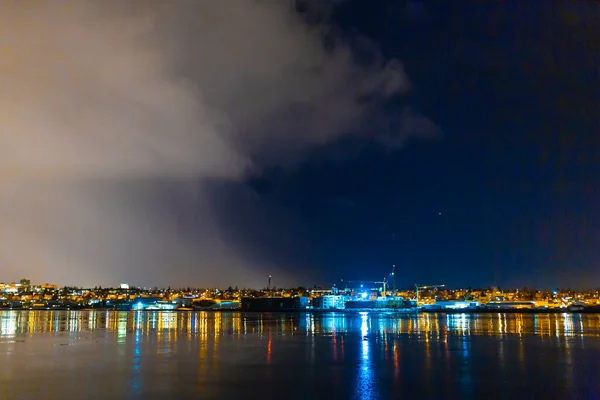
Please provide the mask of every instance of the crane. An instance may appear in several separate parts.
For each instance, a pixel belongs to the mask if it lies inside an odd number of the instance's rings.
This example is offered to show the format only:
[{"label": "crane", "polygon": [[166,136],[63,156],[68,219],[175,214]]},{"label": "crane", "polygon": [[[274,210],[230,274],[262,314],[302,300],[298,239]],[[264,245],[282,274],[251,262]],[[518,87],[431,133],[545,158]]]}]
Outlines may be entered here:
[{"label": "crane", "polygon": [[[387,291],[389,283],[388,282],[388,278],[384,276],[383,281],[345,281],[346,282],[353,283],[360,283],[362,288],[362,283],[368,283],[381,284],[383,287],[383,294],[382,292],[383,297],[387,297]],[[396,266],[392,265],[391,277],[392,283],[392,294],[395,299],[396,294],[395,277],[395,270]],[[345,280],[341,279],[343,283],[344,281]]]},{"label": "crane", "polygon": [[341,280],[342,282],[351,283],[360,283],[362,288],[362,284],[367,283],[379,284],[383,285],[383,294],[385,298],[385,296],[387,285],[387,279],[385,278],[384,277],[383,281],[360,281],[356,280],[344,281],[343,279]]},{"label": "crane", "polygon": [[432,285],[420,286],[417,284],[415,284],[416,292],[416,298],[417,308],[419,305],[419,290],[425,289],[429,289],[442,287],[446,286],[444,284],[436,285]]}]

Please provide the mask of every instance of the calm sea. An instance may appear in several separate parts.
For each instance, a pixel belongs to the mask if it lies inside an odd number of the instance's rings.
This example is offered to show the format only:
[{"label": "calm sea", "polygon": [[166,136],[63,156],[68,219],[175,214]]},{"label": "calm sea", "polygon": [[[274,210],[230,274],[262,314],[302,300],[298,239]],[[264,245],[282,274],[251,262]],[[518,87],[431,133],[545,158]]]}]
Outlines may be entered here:
[{"label": "calm sea", "polygon": [[0,399],[284,399],[600,399],[600,315],[552,314],[490,314],[474,315],[357,313],[353,314],[265,313],[55,311],[0,311]]}]

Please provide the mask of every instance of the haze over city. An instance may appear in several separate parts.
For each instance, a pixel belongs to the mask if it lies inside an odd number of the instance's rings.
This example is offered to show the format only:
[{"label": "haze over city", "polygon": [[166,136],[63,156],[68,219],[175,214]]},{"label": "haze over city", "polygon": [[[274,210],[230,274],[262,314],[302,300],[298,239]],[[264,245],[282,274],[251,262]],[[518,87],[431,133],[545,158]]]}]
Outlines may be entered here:
[{"label": "haze over city", "polygon": [[4,2],[0,12],[0,281],[30,280],[89,287],[127,282],[138,286],[263,287],[269,274],[277,286],[331,285],[343,279],[381,279],[396,264],[398,286],[442,282],[450,286],[600,287],[600,146],[599,99],[600,31],[597,2],[504,2],[497,6],[471,1],[438,3],[429,1],[327,2],[245,1],[94,2]]}]

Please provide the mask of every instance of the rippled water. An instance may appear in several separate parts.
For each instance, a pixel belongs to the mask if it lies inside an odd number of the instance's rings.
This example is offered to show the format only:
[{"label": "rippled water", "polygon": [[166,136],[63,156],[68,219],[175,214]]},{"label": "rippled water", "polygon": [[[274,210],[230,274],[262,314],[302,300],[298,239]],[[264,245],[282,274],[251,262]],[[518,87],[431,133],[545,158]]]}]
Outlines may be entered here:
[{"label": "rippled water", "polygon": [[287,399],[488,398],[542,398],[589,399],[600,398],[600,315],[516,314],[447,315],[443,314],[400,315],[381,313],[342,314],[276,313],[50,311],[0,311],[0,399],[60,399],[283,398]]}]

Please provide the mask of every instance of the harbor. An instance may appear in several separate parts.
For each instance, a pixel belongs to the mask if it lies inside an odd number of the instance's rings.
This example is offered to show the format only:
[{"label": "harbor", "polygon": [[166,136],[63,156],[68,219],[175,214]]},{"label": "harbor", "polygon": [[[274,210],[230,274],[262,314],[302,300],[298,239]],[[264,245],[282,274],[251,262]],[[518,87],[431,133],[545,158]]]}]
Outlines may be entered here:
[{"label": "harbor", "polygon": [[526,288],[509,290],[497,288],[475,289],[449,288],[442,284],[432,285],[415,284],[408,287],[396,288],[395,266],[389,275],[378,281],[360,280],[342,280],[328,288],[317,287],[277,288],[271,285],[273,277],[269,276],[266,287],[260,290],[232,288],[223,289],[179,288],[140,288],[124,283],[115,288],[90,288],[63,287],[53,284],[32,285],[28,279],[23,279],[18,283],[0,284],[0,309],[25,310],[106,310],[129,311],[212,311],[219,312],[236,311],[259,312],[339,312],[446,313],[477,313],[500,312],[541,313],[600,313],[600,298],[598,290],[576,291],[565,289],[541,290]]}]

